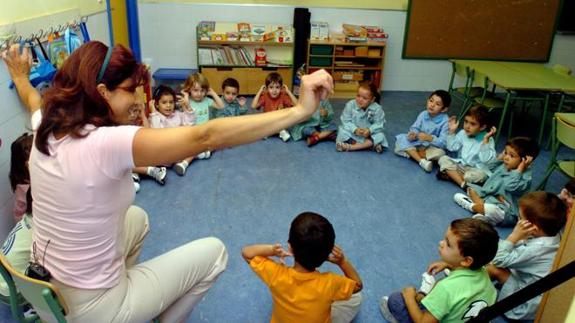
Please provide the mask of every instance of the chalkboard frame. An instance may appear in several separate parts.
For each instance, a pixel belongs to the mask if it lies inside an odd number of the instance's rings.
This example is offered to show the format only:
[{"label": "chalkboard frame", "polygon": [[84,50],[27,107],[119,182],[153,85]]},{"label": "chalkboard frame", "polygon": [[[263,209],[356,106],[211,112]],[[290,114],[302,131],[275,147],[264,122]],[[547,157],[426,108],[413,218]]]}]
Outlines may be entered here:
[{"label": "chalkboard frame", "polygon": [[[554,12],[553,22],[547,22],[546,28],[553,28],[543,36],[548,37],[548,41],[543,44],[541,49],[537,55],[528,55],[527,57],[521,52],[522,48],[514,47],[516,53],[507,55],[495,55],[489,52],[481,54],[470,52],[470,53],[454,55],[447,50],[442,51],[441,47],[428,46],[430,51],[426,53],[413,53],[413,50],[410,51],[410,41],[415,42],[420,40],[413,40],[414,36],[409,33],[412,32],[412,23],[414,18],[412,17],[414,1],[437,2],[446,2],[446,0],[408,0],[402,55],[402,59],[429,59],[434,60],[457,59],[490,60],[516,61],[535,62],[548,62],[550,57],[554,39],[557,29],[559,23],[559,19],[564,0],[549,0],[552,5],[548,11]],[[501,47],[493,47],[499,45],[495,44],[489,48],[503,48]],[[469,0],[458,0],[461,2],[471,1]],[[426,16],[432,16],[429,12]],[[554,8],[555,4],[557,6],[555,11]],[[529,46],[526,42],[524,46]],[[532,3],[538,4],[538,1]],[[499,41],[505,41],[500,38]],[[457,47],[461,49],[466,47]]]}]

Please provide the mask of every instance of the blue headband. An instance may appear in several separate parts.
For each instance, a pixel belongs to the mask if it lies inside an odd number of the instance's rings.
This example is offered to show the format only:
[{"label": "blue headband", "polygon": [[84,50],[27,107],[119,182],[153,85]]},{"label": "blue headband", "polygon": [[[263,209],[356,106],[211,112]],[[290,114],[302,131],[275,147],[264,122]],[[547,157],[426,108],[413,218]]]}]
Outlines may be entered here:
[{"label": "blue headband", "polygon": [[96,83],[99,84],[101,81],[103,77],[109,63],[111,56],[113,48],[113,47],[109,46],[105,58],[98,74],[97,81]]}]

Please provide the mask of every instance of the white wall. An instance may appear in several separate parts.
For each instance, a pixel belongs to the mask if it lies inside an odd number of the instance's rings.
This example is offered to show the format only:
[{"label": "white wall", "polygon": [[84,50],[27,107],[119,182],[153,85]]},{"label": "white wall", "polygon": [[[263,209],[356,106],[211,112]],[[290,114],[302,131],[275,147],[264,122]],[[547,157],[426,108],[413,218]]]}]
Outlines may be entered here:
[{"label": "white wall", "polygon": [[[13,201],[13,194],[11,190],[8,177],[10,165],[10,143],[24,132],[30,130],[29,119],[24,106],[20,102],[16,90],[9,89],[9,85],[11,81],[10,76],[4,63],[0,63],[0,137],[2,140],[2,145],[0,148],[0,241],[2,241],[13,225],[12,211]],[[92,40],[100,40],[107,44],[109,43],[107,17],[105,13],[99,13],[89,17],[87,24],[88,29]]]},{"label": "white wall", "polygon": [[[226,22],[242,22],[291,24],[293,20],[293,7],[287,6],[202,4],[140,3],[139,8],[140,31],[142,47],[142,57],[151,64],[153,70],[161,67],[196,68],[196,40],[195,27],[200,20],[210,20]],[[331,30],[340,31],[342,23],[378,25],[383,27],[390,36],[386,53],[383,88],[387,91],[427,91],[447,87],[451,69],[450,64],[444,60],[405,60],[401,58],[406,12],[401,11],[311,8],[312,20],[328,22]],[[550,64],[561,62],[575,70],[575,36],[557,36],[554,43]]]}]

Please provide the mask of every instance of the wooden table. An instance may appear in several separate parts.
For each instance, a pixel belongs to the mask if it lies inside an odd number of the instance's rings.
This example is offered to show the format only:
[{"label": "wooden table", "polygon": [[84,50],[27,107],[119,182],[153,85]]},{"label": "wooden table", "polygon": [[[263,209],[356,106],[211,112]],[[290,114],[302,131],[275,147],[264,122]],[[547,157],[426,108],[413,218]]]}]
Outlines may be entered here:
[{"label": "wooden table", "polygon": [[[539,91],[545,93],[542,121],[540,126],[538,139],[540,144],[544,133],[544,126],[549,104],[549,97],[551,93],[560,93],[563,97],[565,92],[575,92],[575,78],[558,73],[540,63],[506,62],[467,60],[451,60],[457,64],[468,67],[477,73],[485,75],[495,85],[506,90],[506,95],[505,102],[501,118],[498,126],[498,130],[502,127],[509,105],[512,100],[528,100],[528,97],[523,97],[516,91]],[[497,141],[501,132],[498,131],[495,140]]]}]

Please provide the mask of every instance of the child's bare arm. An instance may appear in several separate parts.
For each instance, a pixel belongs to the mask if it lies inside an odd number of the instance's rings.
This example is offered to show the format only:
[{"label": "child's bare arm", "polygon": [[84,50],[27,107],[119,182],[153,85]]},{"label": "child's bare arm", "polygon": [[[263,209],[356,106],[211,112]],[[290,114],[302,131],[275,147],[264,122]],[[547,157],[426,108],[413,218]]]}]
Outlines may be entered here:
[{"label": "child's bare arm", "polygon": [[420,309],[416,299],[417,293],[414,287],[409,286],[402,290],[402,295],[406,306],[410,316],[414,323],[435,323],[440,322],[436,318],[427,311],[423,311]]},{"label": "child's bare arm", "polygon": [[284,257],[291,256],[291,254],[287,251],[279,244],[258,244],[254,245],[247,246],[242,249],[242,256],[249,264],[251,260],[257,256],[268,257],[275,256],[279,257],[283,260]]},{"label": "child's bare arm", "polygon": [[283,86],[286,93],[290,98],[294,107],[297,104],[298,100],[295,96],[290,90],[288,86],[285,83]]},{"label": "child's bare arm", "polygon": [[224,103],[223,101],[212,88],[209,88],[208,92],[206,93],[210,96],[211,96],[214,102],[213,107],[217,109],[223,109],[224,107]]},{"label": "child's bare arm", "polygon": [[346,277],[356,282],[353,293],[356,293],[362,290],[363,287],[361,278],[351,263],[347,261],[344,254],[342,249],[339,246],[335,245],[328,259],[331,262],[339,266],[342,271]]},{"label": "child's bare arm", "polygon": [[253,109],[257,109],[259,106],[259,101],[261,94],[265,91],[266,87],[264,84],[258,91],[256,95],[252,101],[251,105]]}]

